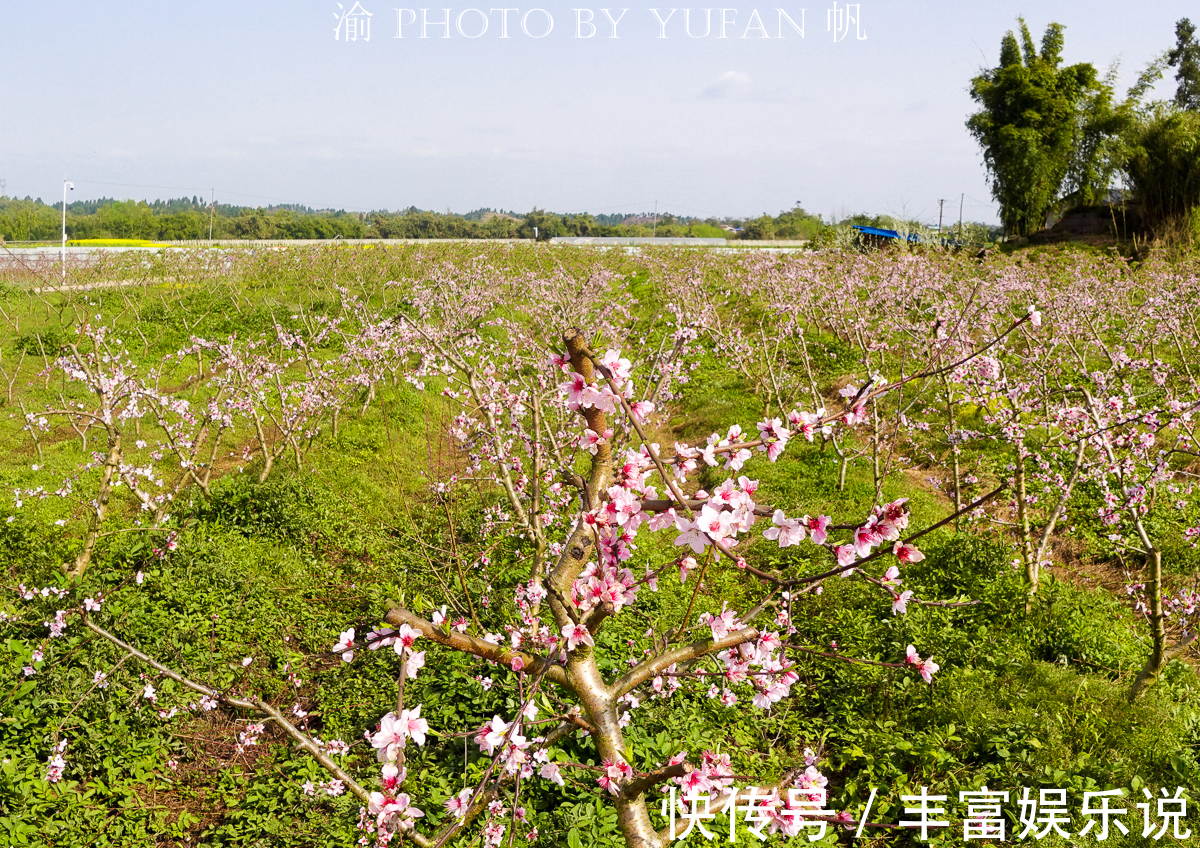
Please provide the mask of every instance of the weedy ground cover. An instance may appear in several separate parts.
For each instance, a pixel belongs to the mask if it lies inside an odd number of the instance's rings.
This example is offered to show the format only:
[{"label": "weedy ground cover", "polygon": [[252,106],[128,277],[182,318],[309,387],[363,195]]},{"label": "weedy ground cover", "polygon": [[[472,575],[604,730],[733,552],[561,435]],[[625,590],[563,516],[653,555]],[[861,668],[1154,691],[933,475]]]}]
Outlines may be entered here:
[{"label": "weedy ground cover", "polygon": [[[566,725],[552,758],[562,784],[538,770],[488,789],[503,808],[465,816],[461,842],[536,835],[545,845],[633,845],[630,809],[642,802],[659,829],[658,787],[630,799],[596,783],[614,761],[598,749],[576,693],[542,685],[511,661],[530,617],[559,631],[550,597],[521,608],[561,554],[574,517],[620,495],[587,487],[601,455],[640,451],[657,491],[638,495],[648,517],[674,497],[641,446],[675,463],[698,516],[718,491],[749,493],[766,509],[754,531],[698,530],[680,507],[664,532],[602,541],[639,582],[635,600],[587,621],[599,675],[610,681],[667,647],[720,638],[714,621],[731,609],[786,639],[787,696],[776,699],[734,657],[698,656],[655,674],[621,700],[621,759],[633,775],[651,775],[684,752],[702,773],[723,756],[739,782],[770,785],[811,765],[828,785],[828,810],[856,816],[877,788],[871,821],[895,823],[921,786],[946,796],[958,826],[958,792],[987,786],[1015,793],[1029,789],[1123,790],[1134,828],[1110,843],[1140,846],[1142,787],[1197,787],[1197,681],[1186,641],[1194,626],[1198,504],[1194,484],[1195,270],[1188,264],[1051,253],[975,261],[951,255],[820,253],[734,256],[687,250],[622,251],[477,245],[183,251],[107,258],[73,277],[76,286],[120,279],[121,288],[41,292],[14,272],[1,292],[0,565],[5,575],[0,732],[0,842],[16,845],[323,845],[355,842],[365,802],[274,721],[229,700],[261,698],[379,801],[364,820],[386,834],[397,796],[376,764],[381,719],[419,703],[429,738],[399,744],[406,802],[424,811],[412,840],[456,826],[453,799],[507,771],[520,746],[476,741],[480,725],[538,708],[522,739]],[[570,408],[564,333],[582,330],[600,376],[627,357],[641,404],[606,436]],[[839,544],[895,503],[919,545],[923,558],[862,561],[881,541]],[[408,654],[363,643],[396,609],[432,624]],[[434,641],[438,615],[471,635],[513,648],[499,665]],[[781,544],[799,516],[835,516],[829,544]],[[913,834],[880,827],[858,841],[867,845],[918,845]],[[130,646],[216,694],[204,698],[129,651]],[[926,683],[906,648],[938,663]],[[819,844],[835,844],[851,833],[831,823]],[[422,645],[424,665],[410,678],[401,670]],[[846,575],[817,578],[850,554]],[[930,843],[961,844],[953,830]]]}]

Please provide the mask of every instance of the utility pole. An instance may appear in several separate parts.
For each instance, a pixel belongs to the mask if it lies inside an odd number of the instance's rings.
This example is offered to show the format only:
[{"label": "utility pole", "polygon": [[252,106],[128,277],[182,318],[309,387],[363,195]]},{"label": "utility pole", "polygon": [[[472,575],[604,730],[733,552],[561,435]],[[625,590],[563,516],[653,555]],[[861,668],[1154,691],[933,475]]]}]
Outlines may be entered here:
[{"label": "utility pole", "polygon": [[210,243],[212,241],[213,223],[213,215],[215,199],[215,187],[210,189],[210,216],[209,239]]},{"label": "utility pole", "polygon": [[962,241],[963,211],[963,202],[965,198],[965,193],[960,195],[960,214],[957,237],[960,242]]},{"label": "utility pole", "polygon": [[73,191],[74,187],[73,183],[67,181],[64,173],[63,188],[62,217],[62,243],[61,250],[62,278],[65,285],[66,279],[66,275],[65,252],[67,236],[65,227],[66,221],[67,194],[68,188]]},{"label": "utility pole", "polygon": [[654,209],[654,214],[652,222],[652,238],[656,236],[657,210],[657,201],[656,199]]},{"label": "utility pole", "polygon": [[942,230],[943,212],[944,200],[939,198],[939,215],[938,234],[940,238]]}]

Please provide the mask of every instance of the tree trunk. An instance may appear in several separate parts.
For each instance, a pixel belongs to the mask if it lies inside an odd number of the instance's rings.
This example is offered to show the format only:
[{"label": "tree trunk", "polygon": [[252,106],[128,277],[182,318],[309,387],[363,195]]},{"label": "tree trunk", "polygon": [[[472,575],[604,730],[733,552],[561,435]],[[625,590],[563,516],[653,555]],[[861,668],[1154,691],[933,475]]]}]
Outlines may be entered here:
[{"label": "tree trunk", "polygon": [[1039,587],[1040,573],[1039,564],[1033,555],[1028,509],[1025,464],[1025,454],[1023,438],[1016,441],[1016,469],[1015,476],[1017,492],[1016,496],[1018,523],[1022,559],[1030,595],[1036,595]]},{"label": "tree trunk", "polygon": [[[624,741],[614,700],[597,667],[593,649],[582,647],[576,651],[568,668],[568,674],[583,707],[585,714],[595,729],[593,741],[601,758],[614,762],[626,762]],[[661,848],[662,842],[650,820],[644,793],[630,799],[619,794],[615,799],[619,828],[629,848]]]},{"label": "tree trunk", "polygon": [[76,580],[80,579],[90,563],[100,534],[100,530],[107,512],[107,508],[111,495],[113,477],[120,464],[121,456],[120,435],[110,430],[109,450],[104,464],[96,498],[96,505],[84,541],[83,547],[70,567],[64,568],[68,576]]},{"label": "tree trunk", "polygon": [[273,465],[273,459],[266,438],[261,419],[256,411],[252,411],[253,416],[264,464],[258,480],[260,484],[265,483],[271,472]]},{"label": "tree trunk", "polygon": [[948,436],[948,441],[952,462],[952,479],[954,510],[956,515],[954,523],[955,531],[958,532],[960,528],[960,520],[957,516],[961,509],[961,472],[959,450],[956,437],[957,427],[955,411],[948,385],[945,379],[943,378],[949,425]]},{"label": "tree trunk", "polygon": [[1154,547],[1147,557],[1148,574],[1147,579],[1147,593],[1149,597],[1149,620],[1152,642],[1150,655],[1134,683],[1128,696],[1130,701],[1134,701],[1144,688],[1156,679],[1171,658],[1166,648],[1165,622],[1162,607],[1161,574],[1161,552]]}]

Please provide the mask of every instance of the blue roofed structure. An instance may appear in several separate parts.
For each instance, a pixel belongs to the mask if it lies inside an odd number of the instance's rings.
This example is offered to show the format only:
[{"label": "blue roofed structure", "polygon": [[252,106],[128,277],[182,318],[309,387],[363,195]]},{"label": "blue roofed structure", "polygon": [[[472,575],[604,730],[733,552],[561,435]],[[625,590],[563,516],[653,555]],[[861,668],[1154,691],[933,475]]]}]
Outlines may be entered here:
[{"label": "blue roofed structure", "polygon": [[[853,228],[863,234],[888,239],[900,239],[899,231],[860,225],[854,225]],[[907,236],[907,241],[912,242],[918,242],[920,239],[916,233],[909,233]]]},{"label": "blue roofed structure", "polygon": [[[895,230],[859,225],[852,225],[853,229],[857,230],[863,238],[864,243],[879,245],[885,244],[891,241],[898,241],[901,237],[899,232]],[[953,239],[943,238],[939,240],[942,245],[954,247],[962,247],[961,243]],[[917,233],[908,233],[905,240],[910,243],[921,243],[922,237]]]}]

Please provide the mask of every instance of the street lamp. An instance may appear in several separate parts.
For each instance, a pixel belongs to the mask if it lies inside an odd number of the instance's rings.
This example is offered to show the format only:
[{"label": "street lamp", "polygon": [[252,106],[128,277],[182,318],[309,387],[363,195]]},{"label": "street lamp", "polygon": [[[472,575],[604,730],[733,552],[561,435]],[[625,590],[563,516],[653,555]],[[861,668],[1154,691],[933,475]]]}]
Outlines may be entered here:
[{"label": "street lamp", "polygon": [[62,245],[61,250],[62,272],[62,278],[65,285],[66,279],[65,250],[67,237],[65,223],[66,225],[66,201],[68,189],[74,190],[74,184],[68,181],[64,177],[63,186],[62,225]]}]

